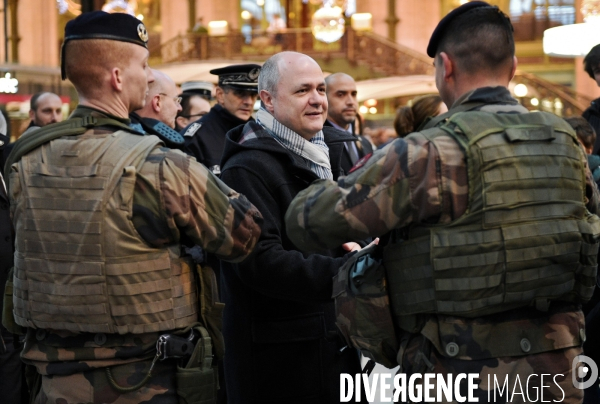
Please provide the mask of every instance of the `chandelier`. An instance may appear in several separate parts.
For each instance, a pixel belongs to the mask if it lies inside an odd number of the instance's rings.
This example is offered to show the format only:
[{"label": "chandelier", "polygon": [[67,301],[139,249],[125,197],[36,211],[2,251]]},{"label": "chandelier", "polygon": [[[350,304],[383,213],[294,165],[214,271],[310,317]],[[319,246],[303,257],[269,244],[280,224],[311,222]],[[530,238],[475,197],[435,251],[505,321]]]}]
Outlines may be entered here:
[{"label": "chandelier", "polygon": [[584,23],[566,25],[548,29],[544,31],[543,44],[544,53],[556,57],[577,57],[584,56],[596,45],[600,43],[600,0],[584,0],[580,10],[583,15]]},{"label": "chandelier", "polygon": [[312,18],[311,27],[313,35],[317,40],[327,43],[331,43],[337,41],[344,35],[345,29],[345,23],[344,14],[349,17],[356,12],[356,0],[309,0],[311,4],[317,5],[322,4],[322,7],[315,12]]},{"label": "chandelier", "polygon": [[[113,13],[117,12],[126,13],[135,16],[135,11],[137,8],[137,0],[112,0],[110,1],[106,1],[101,10],[109,13]],[[81,15],[81,5],[76,2],[72,0],[56,0],[57,9],[61,15],[69,12],[74,15]]]}]

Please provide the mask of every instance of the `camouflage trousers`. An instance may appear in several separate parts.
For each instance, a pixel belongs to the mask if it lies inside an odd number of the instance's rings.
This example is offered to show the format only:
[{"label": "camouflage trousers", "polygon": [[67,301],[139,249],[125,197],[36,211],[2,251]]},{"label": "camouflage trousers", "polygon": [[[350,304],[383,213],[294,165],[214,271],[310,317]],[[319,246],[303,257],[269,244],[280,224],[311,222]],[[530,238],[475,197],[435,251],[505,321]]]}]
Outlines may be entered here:
[{"label": "camouflage trousers", "polygon": [[[581,347],[573,347],[535,354],[515,357],[492,358],[484,360],[465,360],[448,358],[440,354],[436,349],[425,337],[419,335],[412,338],[403,351],[401,372],[407,373],[407,378],[416,373],[422,374],[431,373],[442,375],[479,374],[475,380],[477,387],[472,395],[480,403],[517,404],[551,402],[570,404],[580,404],[583,400],[583,391],[575,387],[572,382],[572,363],[574,358],[583,352]],[[461,397],[468,397],[467,380],[463,379],[459,391]],[[449,402],[442,393],[441,400],[435,400],[436,403],[458,403],[456,396]],[[437,393],[435,385],[430,395],[437,398]]]},{"label": "camouflage trousers", "polygon": [[[162,362],[158,361],[155,365],[151,377],[139,390],[128,393],[120,393],[112,387],[107,377],[105,367],[66,376],[42,376],[41,390],[34,401],[35,404],[73,404],[90,403],[99,404],[103,403],[118,404],[177,404],[178,400],[175,377],[176,365],[174,361]],[[122,387],[134,386],[143,380],[150,369],[151,360],[110,367],[115,382]]]}]

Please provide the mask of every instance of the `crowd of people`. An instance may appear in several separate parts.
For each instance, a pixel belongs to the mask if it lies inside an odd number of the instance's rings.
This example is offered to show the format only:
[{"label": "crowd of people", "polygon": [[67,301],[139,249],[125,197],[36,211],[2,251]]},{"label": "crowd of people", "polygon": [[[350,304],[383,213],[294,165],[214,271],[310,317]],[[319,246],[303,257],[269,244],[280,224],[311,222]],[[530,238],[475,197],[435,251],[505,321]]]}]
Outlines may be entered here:
[{"label": "crowd of people", "polygon": [[[63,121],[61,98],[49,92],[31,98],[30,126],[15,144],[2,144],[2,186],[0,190],[0,283],[5,287],[0,345],[0,395],[2,403],[340,403],[340,375],[369,372],[361,367],[360,354],[396,365],[403,374],[478,374],[474,398],[489,403],[491,390],[503,402],[529,402],[530,393],[544,391],[544,400],[573,404],[600,402],[598,384],[583,391],[573,381],[575,359],[584,352],[599,361],[593,329],[599,327],[596,282],[600,229],[600,165],[594,119],[528,112],[507,89],[517,67],[511,20],[496,7],[474,0],[454,9],[438,23],[426,51],[434,61],[438,94],[417,97],[397,111],[393,129],[363,129],[358,114],[357,87],[353,77],[340,71],[325,77],[317,61],[301,53],[281,51],[262,64],[240,64],[212,70],[219,83],[186,82],[179,89],[174,79],[148,66],[148,36],[142,22],[126,14],[84,13],[66,24],[60,69],[78,91],[78,107]],[[336,312],[334,279],[342,268],[357,268],[364,252],[385,266],[385,279],[367,285],[377,291]],[[491,376],[510,385],[536,376],[519,398],[486,381]],[[588,57],[585,65],[592,78],[600,74],[600,58]],[[341,286],[370,282],[366,271]],[[554,383],[544,384],[543,374],[552,374]]]}]

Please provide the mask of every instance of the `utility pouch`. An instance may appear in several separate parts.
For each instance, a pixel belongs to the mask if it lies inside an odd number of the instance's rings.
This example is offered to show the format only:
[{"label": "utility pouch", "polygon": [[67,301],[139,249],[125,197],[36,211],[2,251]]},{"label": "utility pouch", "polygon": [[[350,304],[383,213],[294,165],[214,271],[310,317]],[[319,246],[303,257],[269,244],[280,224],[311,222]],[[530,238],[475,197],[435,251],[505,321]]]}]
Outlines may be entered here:
[{"label": "utility pouch", "polygon": [[219,359],[223,358],[225,351],[224,339],[221,331],[222,327],[222,315],[225,304],[219,301],[218,287],[215,274],[211,266],[205,264],[201,265],[197,264],[196,268],[199,281],[199,288],[200,312],[201,320],[209,333],[212,340],[212,344],[215,352],[215,356]]},{"label": "utility pouch", "polygon": [[13,312],[13,281],[14,267],[9,270],[7,281],[4,290],[3,300],[2,321],[2,325],[10,332],[17,335],[25,335],[25,328],[20,326],[15,322]]},{"label": "utility pouch", "polygon": [[398,344],[389,301],[385,271],[381,261],[381,248],[374,244],[366,247],[353,256],[343,265],[333,281],[333,297],[335,301],[336,317],[336,324],[348,344],[361,351],[363,355],[389,368],[395,367],[398,348]]},{"label": "utility pouch", "polygon": [[179,397],[179,404],[213,404],[217,402],[218,378],[217,367],[213,365],[212,343],[208,331],[203,327],[198,325],[193,327],[193,332],[199,335],[196,345],[185,367],[177,366],[176,378],[177,384],[177,393]]}]

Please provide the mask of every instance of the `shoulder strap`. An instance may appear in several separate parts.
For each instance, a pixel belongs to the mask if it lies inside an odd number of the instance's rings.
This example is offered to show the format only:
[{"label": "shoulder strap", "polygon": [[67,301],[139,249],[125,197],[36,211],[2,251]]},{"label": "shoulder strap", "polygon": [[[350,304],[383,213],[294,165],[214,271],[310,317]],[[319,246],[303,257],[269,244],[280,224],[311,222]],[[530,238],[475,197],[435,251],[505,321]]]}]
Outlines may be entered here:
[{"label": "shoulder strap", "polygon": [[544,112],[539,112],[520,114],[499,114],[481,111],[473,111],[465,113],[459,113],[453,114],[442,129],[453,131],[457,126],[471,143],[488,134],[501,131],[506,131],[509,141],[549,141],[555,138],[554,132],[557,131],[566,133],[576,140],[576,136],[571,126],[561,118],[553,114]]},{"label": "shoulder strap", "polygon": [[468,111],[478,108],[487,104],[479,102],[477,103],[473,102],[471,103],[461,104],[455,107],[443,114],[425,120],[421,127],[416,130],[419,131],[431,128],[437,126],[444,121],[450,118],[457,113]]},{"label": "shoulder strap", "polygon": [[8,157],[4,167],[4,177],[7,188],[9,187],[10,168],[14,163],[20,160],[22,156],[35,149],[55,139],[65,136],[70,136],[83,134],[87,130],[94,127],[105,126],[112,126],[136,134],[140,134],[125,124],[114,119],[106,118],[98,118],[91,116],[86,116],[82,118],[72,118],[62,122],[45,126],[36,130],[28,131],[21,136],[15,144],[13,149]]}]

